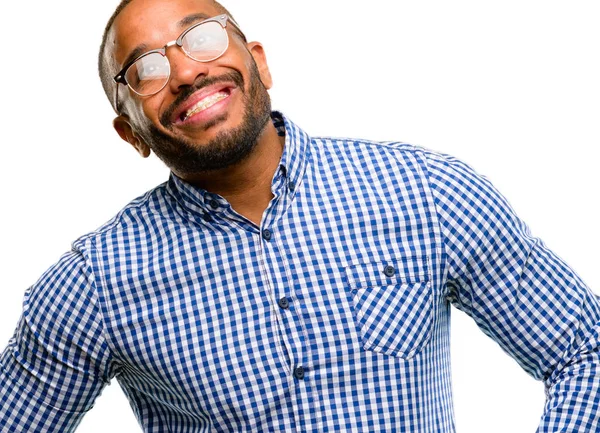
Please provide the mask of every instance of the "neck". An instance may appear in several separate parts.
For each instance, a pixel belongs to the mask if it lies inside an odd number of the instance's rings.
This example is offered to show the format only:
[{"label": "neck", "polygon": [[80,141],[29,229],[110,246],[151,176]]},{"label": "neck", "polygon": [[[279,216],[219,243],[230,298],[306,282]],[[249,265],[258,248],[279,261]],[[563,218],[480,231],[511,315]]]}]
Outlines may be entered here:
[{"label": "neck", "polygon": [[271,190],[271,181],[280,161],[283,150],[284,138],[279,136],[275,127],[272,122],[268,122],[258,139],[257,145],[249,156],[241,162],[225,169],[182,177],[186,182],[222,196],[226,199],[236,211],[258,225],[266,208],[273,197]]}]

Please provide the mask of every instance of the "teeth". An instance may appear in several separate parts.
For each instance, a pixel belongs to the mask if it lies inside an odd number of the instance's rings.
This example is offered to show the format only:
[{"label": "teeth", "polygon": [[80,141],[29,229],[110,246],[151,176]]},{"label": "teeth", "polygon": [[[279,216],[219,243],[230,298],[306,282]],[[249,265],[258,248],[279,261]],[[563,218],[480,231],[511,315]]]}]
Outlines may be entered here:
[{"label": "teeth", "polygon": [[215,104],[221,100],[225,99],[229,95],[225,92],[218,92],[203,99],[189,109],[185,114],[184,121],[191,116],[204,110],[210,107]]}]

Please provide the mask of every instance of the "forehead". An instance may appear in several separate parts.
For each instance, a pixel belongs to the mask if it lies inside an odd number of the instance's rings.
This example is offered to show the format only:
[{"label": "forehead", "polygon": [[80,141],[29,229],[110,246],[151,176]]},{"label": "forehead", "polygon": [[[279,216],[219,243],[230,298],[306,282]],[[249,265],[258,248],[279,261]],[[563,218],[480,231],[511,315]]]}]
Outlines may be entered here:
[{"label": "forehead", "polygon": [[117,64],[121,64],[127,55],[136,47],[140,45],[145,45],[150,49],[160,48],[169,41],[177,38],[182,30],[179,21],[188,16],[201,13],[209,17],[217,16],[221,13],[211,0],[133,0],[119,14],[113,25],[109,39],[111,43],[113,57]]}]

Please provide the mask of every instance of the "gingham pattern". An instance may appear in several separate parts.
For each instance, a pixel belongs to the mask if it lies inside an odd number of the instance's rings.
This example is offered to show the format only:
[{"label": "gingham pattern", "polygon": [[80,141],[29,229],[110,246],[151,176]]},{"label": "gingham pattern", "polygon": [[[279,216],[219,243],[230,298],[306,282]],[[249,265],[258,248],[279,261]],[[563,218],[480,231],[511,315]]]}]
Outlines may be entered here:
[{"label": "gingham pattern", "polygon": [[234,212],[223,198],[195,188],[174,177],[129,205],[108,224],[76,241],[73,248],[25,294],[23,314],[14,337],[0,358],[0,424],[2,432],[72,432],[108,381],[117,378],[145,432],[412,432],[427,433],[454,432],[449,351],[450,303],[464,311],[532,376],[545,382],[548,398],[538,432],[598,432],[600,415],[599,298],[517,218],[508,204],[485,178],[454,158],[405,144],[311,137],[276,112],[273,119],[287,139],[281,165],[273,179],[274,198],[265,213],[260,228]]}]

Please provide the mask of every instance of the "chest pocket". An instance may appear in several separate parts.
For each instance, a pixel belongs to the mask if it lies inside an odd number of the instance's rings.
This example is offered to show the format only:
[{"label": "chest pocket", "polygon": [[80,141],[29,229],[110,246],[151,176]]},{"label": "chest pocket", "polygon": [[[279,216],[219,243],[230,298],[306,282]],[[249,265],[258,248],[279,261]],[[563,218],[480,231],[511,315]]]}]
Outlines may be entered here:
[{"label": "chest pocket", "polygon": [[428,343],[432,334],[434,313],[433,296],[427,257],[409,257],[401,259],[350,265],[345,270],[349,295],[352,299],[354,317],[360,334],[361,344],[364,349],[408,359],[419,353]]}]

